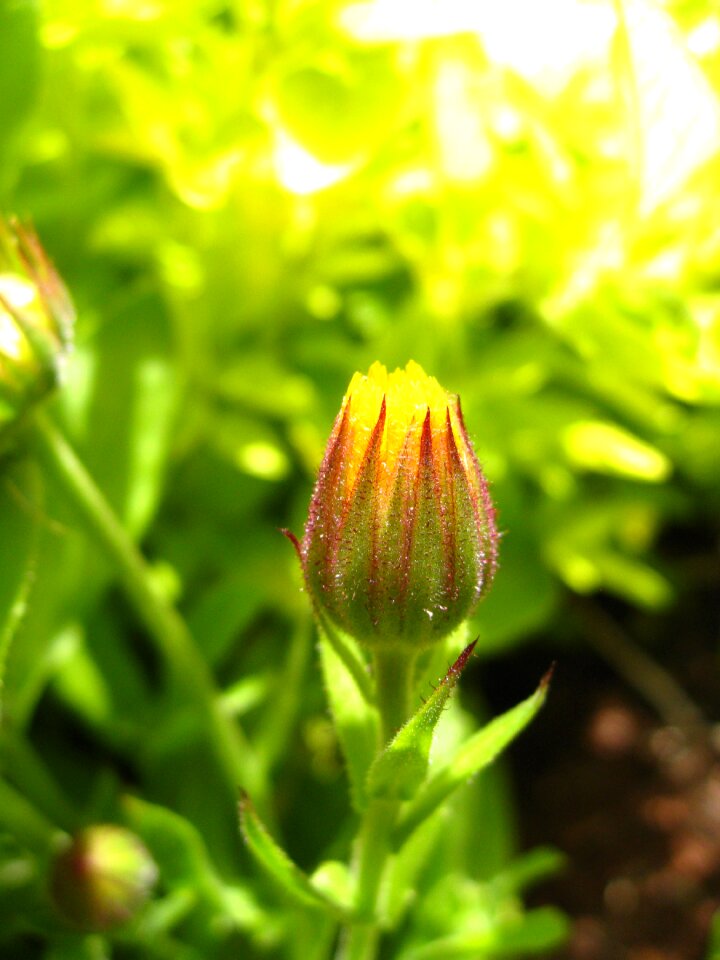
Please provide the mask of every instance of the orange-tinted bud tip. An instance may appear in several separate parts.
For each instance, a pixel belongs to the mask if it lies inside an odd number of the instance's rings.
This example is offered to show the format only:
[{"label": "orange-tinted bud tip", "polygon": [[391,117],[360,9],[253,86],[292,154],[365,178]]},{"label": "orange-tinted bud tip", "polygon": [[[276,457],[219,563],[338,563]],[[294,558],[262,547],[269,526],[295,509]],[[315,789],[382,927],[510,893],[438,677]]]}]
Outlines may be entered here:
[{"label": "orange-tinted bud tip", "polygon": [[300,555],[308,590],[319,612],[365,645],[426,645],[444,637],[466,618],[491,582],[497,565],[497,536],[494,511],[485,480],[465,430],[458,397],[447,393],[413,361],[390,374],[379,362],[372,365],[367,375],[354,374],[333,429],[312,499]]}]

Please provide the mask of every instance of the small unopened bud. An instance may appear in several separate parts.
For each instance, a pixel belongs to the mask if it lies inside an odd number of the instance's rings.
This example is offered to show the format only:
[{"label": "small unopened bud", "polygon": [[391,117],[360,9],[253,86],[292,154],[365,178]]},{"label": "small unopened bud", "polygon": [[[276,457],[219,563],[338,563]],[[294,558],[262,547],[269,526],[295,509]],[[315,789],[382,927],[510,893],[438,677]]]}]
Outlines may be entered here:
[{"label": "small unopened bud", "polygon": [[494,576],[497,559],[497,532],[488,488],[466,432],[458,398],[447,393],[413,361],[390,375],[382,364],[374,363],[366,376],[354,375],[332,432],[311,503],[304,537],[298,547],[307,587],[318,613],[369,647],[423,647],[445,637],[470,614]]},{"label": "small unopened bud", "polygon": [[15,222],[0,220],[0,427],[17,418],[32,404],[54,388],[60,379],[64,362],[70,347],[75,316],[67,291],[32,230]]},{"label": "small unopened bud", "polygon": [[85,829],[75,836],[68,847],[59,854],[54,863],[51,876],[51,895],[55,906],[62,917],[73,926],[85,931],[104,931],[120,926],[133,918],[148,899],[157,878],[157,868],[146,848],[135,835],[123,827],[112,825],[95,825]]}]

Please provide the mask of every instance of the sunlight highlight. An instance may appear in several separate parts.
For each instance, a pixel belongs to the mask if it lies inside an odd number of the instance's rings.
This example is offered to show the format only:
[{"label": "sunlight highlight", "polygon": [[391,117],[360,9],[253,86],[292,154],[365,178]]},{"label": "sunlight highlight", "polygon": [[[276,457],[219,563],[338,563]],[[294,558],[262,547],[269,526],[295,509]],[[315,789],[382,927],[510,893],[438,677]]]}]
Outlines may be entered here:
[{"label": "sunlight highlight", "polygon": [[[649,0],[627,0],[620,8],[605,0],[503,0],[502,4],[485,0],[417,0],[410,16],[404,0],[369,0],[350,4],[339,13],[339,26],[356,41],[370,44],[415,41],[474,33],[491,63],[519,75],[546,97],[559,96],[582,70],[608,82],[603,98],[623,97],[628,105],[626,119],[619,113],[619,125],[629,133],[636,127],[637,137],[635,164],[639,181],[641,213],[650,213],[671,197],[706,162],[720,150],[720,108],[710,84],[692,55],[706,55],[720,46],[720,24],[715,16],[707,19],[685,39],[669,14]],[[443,110],[443,136],[449,133],[453,155],[457,156],[457,127],[469,128],[462,96],[453,98],[457,105]],[[479,137],[473,137],[462,152],[462,179],[477,169],[480,177],[489,164]],[[626,147],[628,164],[634,162],[630,149]],[[597,89],[590,84],[587,96]]]},{"label": "sunlight highlight", "polygon": [[575,0],[515,0],[505,0],[501,3],[478,0],[420,0],[413,4],[411,17],[403,0],[371,0],[349,5],[339,14],[340,26],[356,39],[368,43],[417,40],[471,33],[479,35],[490,59],[495,63],[506,66],[540,86],[555,86],[581,66],[603,54],[615,27],[615,17],[612,7],[604,2],[579,3]]},{"label": "sunlight highlight", "polygon": [[20,360],[27,352],[27,342],[16,322],[3,306],[2,301],[6,302],[11,308],[17,310],[24,309],[32,303],[36,295],[34,287],[21,278],[11,274],[0,274],[0,355],[4,356],[13,360]]},{"label": "sunlight highlight", "polygon": [[290,192],[299,196],[309,195],[327,188],[342,180],[353,169],[350,164],[335,165],[325,164],[281,131],[276,131],[276,144],[273,158],[277,177],[282,186]]}]

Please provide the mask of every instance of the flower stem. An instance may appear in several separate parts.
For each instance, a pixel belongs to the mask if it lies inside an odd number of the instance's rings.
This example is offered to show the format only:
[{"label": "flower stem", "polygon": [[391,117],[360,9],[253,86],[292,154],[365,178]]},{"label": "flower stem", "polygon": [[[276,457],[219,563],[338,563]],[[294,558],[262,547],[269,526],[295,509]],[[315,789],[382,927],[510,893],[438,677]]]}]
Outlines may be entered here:
[{"label": "flower stem", "polygon": [[[375,960],[381,932],[381,888],[392,853],[392,836],[400,804],[395,800],[373,799],[364,813],[355,845],[354,858],[356,882],[355,905],[359,920],[346,930],[338,951],[337,960]],[[377,706],[381,719],[378,753],[382,751],[410,715],[416,657],[414,652],[402,647],[386,647],[373,651],[373,671]]]},{"label": "flower stem", "polygon": [[391,740],[402,725],[408,720],[411,710],[411,697],[416,653],[403,647],[389,647],[375,650],[373,656],[373,670],[376,693],[376,701],[381,719],[381,749]]},{"label": "flower stem", "polygon": [[239,729],[222,711],[208,664],[198,649],[185,623],[174,608],[156,588],[146,561],[127,534],[111,507],[78,457],[56,426],[41,413],[35,419],[34,438],[37,452],[44,466],[60,485],[97,539],[114,565],[137,615],[168,665],[187,702],[193,705],[203,724],[225,778],[234,794],[241,783],[256,795],[261,788],[259,769]]},{"label": "flower stem", "polygon": [[356,891],[355,906],[360,920],[347,929],[340,945],[336,960],[374,960],[380,938],[379,897],[381,886],[391,852],[391,839],[398,810],[397,800],[372,800],[364,815],[356,842],[354,854],[356,873]]}]

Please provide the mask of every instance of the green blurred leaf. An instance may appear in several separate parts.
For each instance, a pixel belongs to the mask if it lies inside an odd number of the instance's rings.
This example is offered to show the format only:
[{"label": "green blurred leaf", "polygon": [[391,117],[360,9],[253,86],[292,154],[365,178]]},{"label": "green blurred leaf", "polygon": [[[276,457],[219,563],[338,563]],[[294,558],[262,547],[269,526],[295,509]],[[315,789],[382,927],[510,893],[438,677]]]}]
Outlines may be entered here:
[{"label": "green blurred leaf", "polygon": [[240,823],[245,842],[256,860],[292,900],[302,907],[318,909],[330,914],[344,917],[347,909],[328,895],[328,884],[316,888],[311,880],[288,856],[285,852],[273,839],[258,816],[248,796],[243,794],[240,804]]},{"label": "green blurred leaf", "polygon": [[710,935],[710,940],[708,944],[708,951],[706,956],[706,960],[717,960],[720,956],[720,912],[716,912],[712,921]]},{"label": "green blurred leaf", "polygon": [[471,932],[445,937],[402,954],[402,960],[460,960],[464,958],[493,958],[525,956],[543,953],[560,945],[569,933],[569,924],[564,915],[554,908],[538,908],[510,923],[500,924],[487,932]]},{"label": "green blurred leaf", "polygon": [[214,897],[218,890],[218,881],[201,835],[191,823],[179,814],[159,805],[150,803],[138,797],[127,797],[124,802],[128,823],[145,842],[160,870],[163,883],[168,889],[187,888],[195,891],[198,896],[208,895]]},{"label": "green blurred leaf", "polygon": [[172,810],[136,797],[128,797],[122,801],[129,824],[145,842],[159,868],[163,886],[175,896],[156,912],[149,914],[145,922],[162,927],[171,926],[198,905],[202,908],[202,923],[220,925],[243,930],[260,930],[268,924],[268,918],[257,903],[250,889],[237,884],[229,885],[220,878],[209,855],[202,836],[191,822]]},{"label": "green blurred leaf", "polygon": [[90,655],[80,628],[76,626],[74,630],[70,627],[67,633],[68,641],[72,646],[67,657],[54,677],[54,687],[66,703],[72,707],[90,726],[99,726],[108,724],[113,716],[112,701],[110,693],[96,662]]},{"label": "green blurred leaf", "polygon": [[390,57],[381,52],[344,57],[341,62],[335,55],[333,67],[304,66],[291,71],[278,82],[275,95],[275,105],[280,122],[305,149],[327,165],[351,163],[371,151],[396,121],[394,110],[399,93]]},{"label": "green blurred leaf", "polygon": [[667,479],[671,469],[670,463],[660,451],[641,441],[616,425],[595,421],[575,422],[565,430],[562,439],[568,456],[575,465],[585,469],[611,473],[647,482],[659,482]]},{"label": "green blurred leaf", "polygon": [[[366,780],[368,771],[375,755],[378,736],[378,718],[375,710],[358,688],[357,683],[336,651],[325,636],[321,635],[319,649],[325,687],[338,737],[347,766],[353,804],[356,810],[364,809],[366,802]],[[342,642],[351,642],[349,638],[343,638]]]},{"label": "green blurred leaf", "polygon": [[[39,77],[40,49],[37,33],[38,29],[38,5],[36,0],[0,0],[0,128],[3,132],[3,143],[7,144],[9,138],[30,113],[36,98]],[[0,147],[0,165],[3,159],[3,149]]]},{"label": "green blurred leaf", "polygon": [[555,848],[549,847],[538,847],[513,860],[510,865],[493,878],[492,883],[496,888],[516,894],[520,893],[535,884],[559,872],[567,863],[567,857]]},{"label": "green blurred leaf", "polygon": [[131,533],[137,536],[144,530],[154,511],[164,477],[172,436],[171,431],[177,403],[177,375],[172,364],[171,334],[166,309],[157,296],[134,291],[127,300],[121,302],[111,321],[104,323],[93,340],[78,351],[75,368],[82,374],[82,390],[73,403],[66,401],[70,429],[89,470]]},{"label": "green blurred leaf", "polygon": [[3,711],[3,684],[6,664],[12,642],[23,619],[31,587],[37,538],[37,529],[40,518],[39,509],[36,502],[37,486],[37,476],[32,464],[24,463],[10,468],[6,467],[0,479],[0,521],[3,532],[3,548],[0,552],[0,716]]}]

